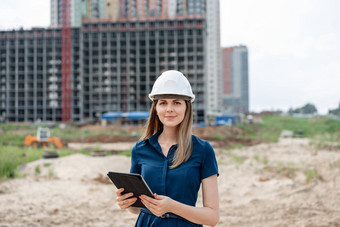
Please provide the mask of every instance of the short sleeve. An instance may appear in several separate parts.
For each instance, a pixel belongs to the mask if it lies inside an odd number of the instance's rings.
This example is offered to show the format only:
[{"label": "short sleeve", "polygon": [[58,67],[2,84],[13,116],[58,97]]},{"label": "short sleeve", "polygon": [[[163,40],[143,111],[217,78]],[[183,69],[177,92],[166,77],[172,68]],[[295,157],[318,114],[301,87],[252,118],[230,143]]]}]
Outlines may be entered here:
[{"label": "short sleeve", "polygon": [[138,163],[138,157],[136,149],[136,145],[132,148],[131,159],[131,164],[130,173],[142,174],[141,173],[141,169],[139,164]]},{"label": "short sleeve", "polygon": [[214,175],[217,174],[217,176],[219,175],[217,162],[216,158],[215,153],[212,146],[211,146],[209,142],[208,141],[204,147],[202,164],[201,169],[201,180]]}]

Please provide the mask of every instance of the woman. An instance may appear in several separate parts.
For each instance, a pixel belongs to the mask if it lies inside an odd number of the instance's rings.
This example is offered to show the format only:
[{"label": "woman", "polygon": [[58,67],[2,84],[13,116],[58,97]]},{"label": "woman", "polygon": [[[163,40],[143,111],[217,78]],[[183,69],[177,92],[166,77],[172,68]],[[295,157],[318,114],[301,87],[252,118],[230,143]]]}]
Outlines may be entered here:
[{"label": "woman", "polygon": [[[192,126],[193,118],[192,103],[195,98],[189,82],[183,74],[174,70],[170,70],[163,73],[155,82],[149,98],[153,101],[145,134],[141,141],[137,142],[132,151],[130,172],[141,174],[154,194],[154,198],[143,195],[139,198],[147,209],[142,209],[130,206],[138,199],[130,193],[122,195],[123,187],[117,191],[117,202],[121,209],[127,209],[133,213],[140,214],[135,225],[139,227],[154,226],[200,226],[204,225],[215,226],[219,220],[219,205],[217,181],[218,169],[214,151],[209,142],[200,139],[192,134]],[[203,207],[195,207],[197,195],[202,181]]]}]

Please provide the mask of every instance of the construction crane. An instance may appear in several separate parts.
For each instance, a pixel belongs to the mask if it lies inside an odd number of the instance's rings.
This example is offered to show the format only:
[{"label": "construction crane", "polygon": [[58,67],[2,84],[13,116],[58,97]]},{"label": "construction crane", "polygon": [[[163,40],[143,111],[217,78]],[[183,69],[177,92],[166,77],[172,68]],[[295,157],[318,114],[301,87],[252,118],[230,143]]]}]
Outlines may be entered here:
[{"label": "construction crane", "polygon": [[62,0],[62,122],[66,122],[70,121],[71,117],[71,47],[71,40],[72,36],[71,29],[71,0]]}]

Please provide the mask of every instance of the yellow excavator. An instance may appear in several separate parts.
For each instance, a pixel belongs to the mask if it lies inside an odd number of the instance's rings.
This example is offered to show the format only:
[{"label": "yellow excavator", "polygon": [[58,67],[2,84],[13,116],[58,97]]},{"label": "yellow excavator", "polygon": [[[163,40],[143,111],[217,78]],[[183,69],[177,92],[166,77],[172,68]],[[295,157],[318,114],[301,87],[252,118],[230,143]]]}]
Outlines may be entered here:
[{"label": "yellow excavator", "polygon": [[63,144],[61,140],[62,139],[60,139],[56,137],[50,137],[50,132],[49,128],[45,128],[39,127],[37,131],[37,136],[28,135],[25,139],[24,143],[26,146],[30,146],[34,148],[45,147],[63,148]]}]

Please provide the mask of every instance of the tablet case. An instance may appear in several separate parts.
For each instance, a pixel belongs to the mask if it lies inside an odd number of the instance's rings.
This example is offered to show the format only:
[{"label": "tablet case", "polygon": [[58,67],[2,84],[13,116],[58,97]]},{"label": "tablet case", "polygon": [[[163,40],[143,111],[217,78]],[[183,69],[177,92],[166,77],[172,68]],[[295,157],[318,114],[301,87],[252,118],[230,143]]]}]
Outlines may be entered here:
[{"label": "tablet case", "polygon": [[128,173],[112,172],[108,172],[108,176],[113,183],[117,188],[117,189],[122,188],[126,189],[121,193],[124,194],[132,192],[133,193],[133,197],[137,197],[137,201],[133,204],[130,206],[135,207],[145,208],[145,207],[138,197],[142,194],[143,194],[148,196],[154,198],[152,191],[150,189],[141,175],[137,174]]}]

